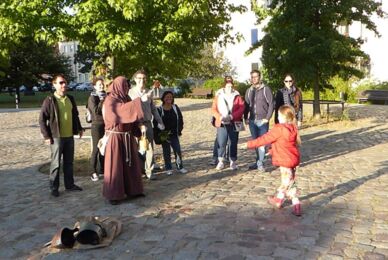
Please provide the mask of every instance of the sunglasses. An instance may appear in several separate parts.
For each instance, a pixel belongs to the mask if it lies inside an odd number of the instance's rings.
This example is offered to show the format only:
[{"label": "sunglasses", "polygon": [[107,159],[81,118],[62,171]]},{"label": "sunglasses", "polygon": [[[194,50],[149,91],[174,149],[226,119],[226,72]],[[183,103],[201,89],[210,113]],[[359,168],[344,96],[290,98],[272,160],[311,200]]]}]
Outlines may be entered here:
[{"label": "sunglasses", "polygon": [[65,81],[56,82],[59,84],[62,85],[68,83]]},{"label": "sunglasses", "polygon": [[290,80],[284,80],[284,83],[292,83],[294,81]]}]

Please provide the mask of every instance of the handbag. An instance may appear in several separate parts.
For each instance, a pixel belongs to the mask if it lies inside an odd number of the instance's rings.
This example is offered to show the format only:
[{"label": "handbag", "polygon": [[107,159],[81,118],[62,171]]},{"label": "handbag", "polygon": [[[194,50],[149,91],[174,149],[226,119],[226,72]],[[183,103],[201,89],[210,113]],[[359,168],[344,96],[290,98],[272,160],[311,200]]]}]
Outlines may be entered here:
[{"label": "handbag", "polygon": [[211,122],[212,126],[215,127],[216,127],[215,124],[216,118],[213,116],[212,115]]},{"label": "handbag", "polygon": [[147,138],[146,137],[145,133],[142,133],[142,135],[139,140],[139,150],[140,152],[144,152],[148,150],[149,142]]},{"label": "handbag", "polygon": [[242,121],[235,121],[234,124],[234,131],[237,132],[244,131],[245,129],[244,122]]},{"label": "handbag", "polygon": [[108,142],[110,135],[110,133],[106,134],[108,133],[105,132],[104,136],[99,140],[97,146],[101,155],[104,156],[105,154],[106,146]]}]

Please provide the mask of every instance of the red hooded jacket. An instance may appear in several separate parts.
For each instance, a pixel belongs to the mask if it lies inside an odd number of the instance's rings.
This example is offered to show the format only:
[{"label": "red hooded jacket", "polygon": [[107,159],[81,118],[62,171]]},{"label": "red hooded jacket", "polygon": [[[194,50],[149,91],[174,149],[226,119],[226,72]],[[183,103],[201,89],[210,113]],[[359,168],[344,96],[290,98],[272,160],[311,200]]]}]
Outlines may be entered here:
[{"label": "red hooded jacket", "polygon": [[289,168],[293,168],[299,165],[300,161],[300,155],[299,151],[297,147],[297,135],[298,131],[296,126],[294,124],[280,123],[282,124],[277,124],[268,132],[262,136],[254,140],[248,141],[248,149],[252,149],[268,144],[272,144],[272,149],[271,147],[270,153],[272,156],[272,161],[273,165],[285,167]]}]

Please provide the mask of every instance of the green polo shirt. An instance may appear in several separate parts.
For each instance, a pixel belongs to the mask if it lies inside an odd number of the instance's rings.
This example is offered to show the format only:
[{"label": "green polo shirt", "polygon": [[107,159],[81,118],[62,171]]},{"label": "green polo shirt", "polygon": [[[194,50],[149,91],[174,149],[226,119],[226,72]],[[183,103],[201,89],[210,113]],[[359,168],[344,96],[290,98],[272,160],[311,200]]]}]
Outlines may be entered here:
[{"label": "green polo shirt", "polygon": [[72,115],[72,104],[68,97],[66,96],[62,97],[54,93],[54,98],[55,96],[58,105],[58,109],[59,113],[58,117],[59,121],[59,125],[60,137],[69,137],[73,136]]}]

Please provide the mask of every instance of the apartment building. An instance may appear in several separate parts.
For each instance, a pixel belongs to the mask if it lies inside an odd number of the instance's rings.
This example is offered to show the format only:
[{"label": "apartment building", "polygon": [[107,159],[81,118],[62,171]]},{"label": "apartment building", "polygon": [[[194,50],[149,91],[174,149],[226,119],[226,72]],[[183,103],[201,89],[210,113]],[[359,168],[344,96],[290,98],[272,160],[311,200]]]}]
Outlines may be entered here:
[{"label": "apartment building", "polygon": [[69,58],[73,74],[75,78],[74,81],[78,83],[90,82],[91,80],[91,76],[90,72],[88,73],[82,73],[78,70],[80,70],[82,66],[82,64],[78,63],[75,62],[75,55],[78,49],[78,42],[74,41],[69,41],[67,42],[59,42],[58,44],[59,52]]}]

